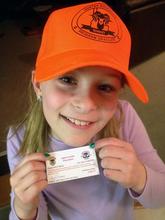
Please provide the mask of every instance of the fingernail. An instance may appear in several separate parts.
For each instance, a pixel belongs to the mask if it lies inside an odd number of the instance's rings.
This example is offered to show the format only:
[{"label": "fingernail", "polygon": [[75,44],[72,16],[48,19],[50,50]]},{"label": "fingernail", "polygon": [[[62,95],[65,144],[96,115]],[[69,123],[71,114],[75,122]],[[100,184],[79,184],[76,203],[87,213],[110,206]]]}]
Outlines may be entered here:
[{"label": "fingernail", "polygon": [[47,152],[45,152],[44,155],[45,157],[49,157],[51,155]]},{"label": "fingernail", "polygon": [[91,149],[95,148],[95,143],[91,143],[90,145],[89,143],[90,148],[93,148]]}]

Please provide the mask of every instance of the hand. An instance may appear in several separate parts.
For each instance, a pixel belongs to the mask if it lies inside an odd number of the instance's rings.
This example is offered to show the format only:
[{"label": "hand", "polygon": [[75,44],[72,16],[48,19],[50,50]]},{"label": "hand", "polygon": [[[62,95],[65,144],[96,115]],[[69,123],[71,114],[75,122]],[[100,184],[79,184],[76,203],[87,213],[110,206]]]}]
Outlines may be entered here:
[{"label": "hand", "polygon": [[132,145],[128,143],[118,139],[114,138],[105,138],[97,141],[96,142],[96,151],[100,151],[99,152],[98,154],[101,159],[101,165],[103,169],[104,174],[106,177],[119,183],[123,186],[127,188],[131,188],[134,191],[140,194],[141,194],[145,186],[146,182],[146,170],[144,166],[139,160],[136,155],[135,151]]},{"label": "hand", "polygon": [[35,153],[25,156],[25,157],[16,168],[12,174],[10,178],[10,182],[12,189],[15,193],[15,197],[14,204],[16,212],[19,218],[24,219],[33,219],[35,216],[37,212],[37,208],[39,203],[39,195],[42,190],[47,186],[46,173],[45,163],[46,159],[42,153]]}]

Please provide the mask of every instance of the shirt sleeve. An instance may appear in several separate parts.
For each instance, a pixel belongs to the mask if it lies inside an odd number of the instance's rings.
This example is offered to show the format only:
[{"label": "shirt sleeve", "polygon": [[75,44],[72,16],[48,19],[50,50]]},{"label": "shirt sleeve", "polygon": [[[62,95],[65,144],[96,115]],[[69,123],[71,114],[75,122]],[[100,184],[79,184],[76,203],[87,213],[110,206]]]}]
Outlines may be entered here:
[{"label": "shirt sleeve", "polygon": [[[22,159],[18,154],[19,149],[21,145],[23,135],[23,131],[21,129],[19,132],[15,133],[12,132],[12,129],[9,129],[8,135],[7,138],[7,154],[10,171],[11,174],[14,170],[16,166],[21,160]],[[47,220],[48,218],[48,213],[47,206],[43,193],[41,193],[40,196],[40,201],[36,218],[33,220]],[[20,220],[17,215],[14,208],[14,199],[15,195],[13,191],[10,193],[11,199],[11,210],[9,216],[9,220]]]},{"label": "shirt sleeve", "polygon": [[165,206],[165,165],[164,163],[159,156],[156,150],[152,145],[150,139],[144,126],[141,120],[136,112],[132,106],[127,102],[123,102],[122,105],[125,117],[122,129],[122,133],[123,139],[132,144],[136,152],[139,159],[144,165],[146,169],[147,177],[147,181],[144,189],[142,193],[142,194],[139,195],[135,193],[130,189],[127,190],[132,198],[137,200],[146,208],[157,208]]}]

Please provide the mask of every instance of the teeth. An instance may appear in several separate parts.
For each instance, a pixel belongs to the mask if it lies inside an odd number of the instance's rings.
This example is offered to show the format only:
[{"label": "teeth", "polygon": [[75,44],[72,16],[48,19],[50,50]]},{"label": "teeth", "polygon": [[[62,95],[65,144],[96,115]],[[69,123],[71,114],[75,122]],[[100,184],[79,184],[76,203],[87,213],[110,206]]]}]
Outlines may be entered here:
[{"label": "teeth", "polygon": [[84,125],[89,125],[91,123],[89,122],[82,121],[75,119],[71,118],[67,118],[68,120],[77,125],[86,126]]}]

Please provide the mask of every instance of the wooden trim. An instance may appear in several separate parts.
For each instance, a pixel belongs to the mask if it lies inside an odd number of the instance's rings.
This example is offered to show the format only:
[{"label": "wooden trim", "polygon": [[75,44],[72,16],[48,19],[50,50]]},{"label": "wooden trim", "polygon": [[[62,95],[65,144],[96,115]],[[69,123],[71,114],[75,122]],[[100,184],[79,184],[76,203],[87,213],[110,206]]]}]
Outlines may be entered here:
[{"label": "wooden trim", "polygon": [[2,207],[10,204],[10,192],[11,190],[9,181],[10,175],[8,174],[6,175],[0,176],[0,207]]}]

